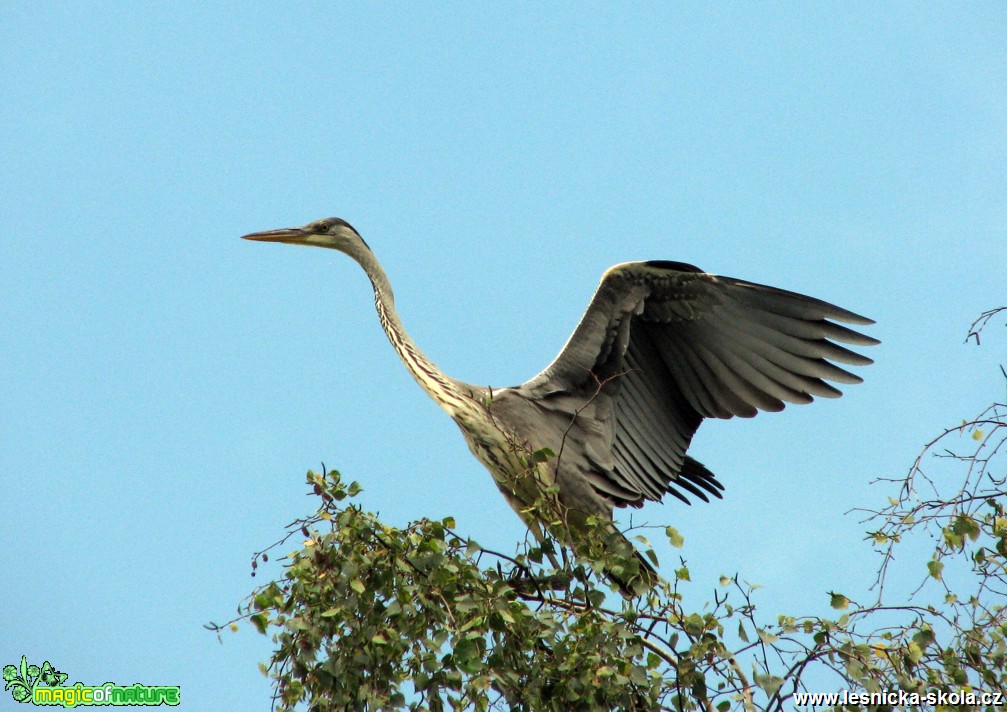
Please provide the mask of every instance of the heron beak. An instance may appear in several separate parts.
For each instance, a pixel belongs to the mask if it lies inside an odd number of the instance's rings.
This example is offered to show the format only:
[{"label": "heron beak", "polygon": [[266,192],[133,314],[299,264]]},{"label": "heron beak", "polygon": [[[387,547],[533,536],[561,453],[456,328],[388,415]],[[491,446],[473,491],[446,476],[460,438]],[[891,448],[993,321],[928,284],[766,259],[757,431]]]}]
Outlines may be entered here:
[{"label": "heron beak", "polygon": [[242,236],[242,239],[257,241],[276,242],[291,244],[304,244],[309,233],[301,228],[284,228],[253,233]]}]

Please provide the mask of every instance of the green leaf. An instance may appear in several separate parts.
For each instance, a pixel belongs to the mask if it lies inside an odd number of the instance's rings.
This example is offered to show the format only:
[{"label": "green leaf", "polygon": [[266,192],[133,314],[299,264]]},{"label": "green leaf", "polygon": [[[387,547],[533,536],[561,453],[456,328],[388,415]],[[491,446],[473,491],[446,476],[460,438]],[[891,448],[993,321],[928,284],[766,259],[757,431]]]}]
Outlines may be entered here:
[{"label": "green leaf", "polygon": [[849,605],[850,601],[846,596],[840,593],[830,592],[831,601],[830,602],[831,607],[837,610],[845,610]]},{"label": "green leaf", "polygon": [[738,632],[738,636],[743,642],[748,643],[749,639],[746,632],[744,627],[743,622],[739,621]]},{"label": "green leaf", "polygon": [[771,697],[781,688],[785,681],[784,678],[779,677],[769,674],[761,674],[756,671],[754,678],[757,685],[764,690],[767,696]]},{"label": "green leaf", "polygon": [[272,597],[265,592],[260,592],[253,595],[252,605],[256,611],[260,611],[268,609],[272,607],[274,602]]},{"label": "green leaf", "polygon": [[675,548],[681,549],[684,544],[684,538],[674,527],[668,526],[666,529],[666,534],[669,540],[669,543]]},{"label": "green leaf", "polygon": [[719,584],[725,587],[733,583],[734,579],[732,577],[722,576],[719,579]]},{"label": "green leaf", "polygon": [[913,635],[913,641],[922,649],[924,649],[933,643],[935,639],[935,635],[933,630],[929,628],[923,628]]},{"label": "green leaf", "polygon": [[555,457],[555,453],[549,448],[542,448],[535,451],[531,454],[532,463],[538,463],[545,462]]},{"label": "green leaf", "polygon": [[364,583],[358,578],[354,578],[349,584],[352,589],[359,594],[363,594],[366,590]]},{"label": "green leaf", "polygon": [[944,566],[943,562],[938,560],[931,560],[927,562],[927,568],[930,576],[937,580],[941,580]]},{"label": "green leaf", "polygon": [[616,674],[617,670],[613,667],[608,665],[603,665],[596,670],[596,675],[602,679],[611,677]]},{"label": "green leaf", "polygon": [[693,613],[688,616],[683,622],[683,627],[688,634],[692,636],[697,636],[702,634],[705,629],[705,621],[699,614]]},{"label": "green leaf", "polygon": [[264,613],[257,613],[251,616],[250,620],[254,625],[260,634],[265,634],[269,623],[269,619],[267,614],[263,612]]},{"label": "green leaf", "polygon": [[979,524],[973,517],[966,515],[961,515],[955,523],[955,525],[963,535],[967,536],[972,541],[976,541],[982,532]]},{"label": "green leaf", "polygon": [[650,548],[652,546],[649,540],[643,535],[636,535],[632,538],[639,542],[646,547]]}]

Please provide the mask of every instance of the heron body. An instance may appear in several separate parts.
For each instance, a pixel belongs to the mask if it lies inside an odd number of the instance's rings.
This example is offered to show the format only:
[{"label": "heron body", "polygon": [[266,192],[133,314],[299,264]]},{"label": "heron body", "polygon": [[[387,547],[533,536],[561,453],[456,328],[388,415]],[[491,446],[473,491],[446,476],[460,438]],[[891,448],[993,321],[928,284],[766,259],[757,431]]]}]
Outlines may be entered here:
[{"label": "heron body", "polygon": [[613,507],[638,506],[670,493],[678,499],[720,497],[723,486],[709,470],[685,453],[703,418],[753,417],[759,411],[781,411],[786,403],[810,403],[814,396],[839,397],[840,391],[826,381],[854,384],[862,379],[832,362],[861,366],[873,361],[836,343],[870,346],[879,342],[835,322],[869,326],[871,320],[822,301],[787,291],[708,273],[682,262],[628,262],[611,267],[604,275],[584,315],[559,355],[539,374],[518,387],[492,389],[465,383],[445,375],[416,347],[399,320],[390,283],[371,249],[346,221],[328,217],[301,227],[252,233],[245,239],[327,247],[346,253],[362,266],[372,284],[379,320],[393,347],[417,382],[458,424],[473,454],[487,467],[505,498],[538,537],[544,524],[566,544],[588,558],[604,557],[606,571],[625,593],[639,592],[656,581],[656,574],[612,523]]}]

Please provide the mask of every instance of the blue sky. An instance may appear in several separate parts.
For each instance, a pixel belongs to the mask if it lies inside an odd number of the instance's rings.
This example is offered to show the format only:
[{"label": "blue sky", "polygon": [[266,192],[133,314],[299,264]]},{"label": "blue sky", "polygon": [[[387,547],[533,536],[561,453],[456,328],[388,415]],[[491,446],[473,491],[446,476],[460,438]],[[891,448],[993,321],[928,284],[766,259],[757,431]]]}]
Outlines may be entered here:
[{"label": "blue sky", "polygon": [[269,685],[255,667],[269,656],[270,642],[247,627],[221,644],[201,625],[227,619],[250,589],[249,556],[277,538],[286,523],[311,511],[302,474],[322,461],[363,484],[362,504],[394,524],[452,514],[463,534],[508,551],[525,533],[451,423],[413,383],[381,333],[363,273],[340,253],[241,242],[244,233],[337,215],[354,223],[386,266],[407,328],[434,361],[456,378],[493,386],[519,384],[547,364],[567,339],[607,266],[631,259],[668,259],[817,296],[877,319],[875,361],[843,398],[744,421],[706,423],[690,451],[728,486],[724,501],[687,508],[673,502],[650,506],[634,520],[676,526],[685,537],[696,603],[727,573],[765,584],[757,600],[765,614],[826,612],[831,588],[855,597],[875,563],[848,508],[883,503],[889,493],[869,480],[904,473],[924,441],[1002,394],[1003,334],[994,331],[981,349],[962,344],[968,322],[983,309],[1004,304],[1007,212],[1007,11],[1002,4],[498,4],[442,5],[7,3],[0,10],[0,378],[4,407],[0,420],[1,564],[7,586],[0,607],[0,663],[49,660],[76,681],[182,685],[183,709],[262,709],[268,704]]}]

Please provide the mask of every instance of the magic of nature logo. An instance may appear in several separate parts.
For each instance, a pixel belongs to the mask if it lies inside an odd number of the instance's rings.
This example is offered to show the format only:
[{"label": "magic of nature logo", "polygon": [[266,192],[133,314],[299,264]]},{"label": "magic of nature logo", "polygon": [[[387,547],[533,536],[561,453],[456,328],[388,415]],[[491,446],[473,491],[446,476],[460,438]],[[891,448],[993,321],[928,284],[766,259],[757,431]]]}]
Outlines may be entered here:
[{"label": "magic of nature logo", "polygon": [[180,686],[151,686],[136,684],[124,686],[109,682],[99,686],[84,685],[81,681],[66,687],[67,674],[56,670],[48,660],[41,665],[29,664],[23,655],[19,666],[11,664],[3,667],[2,674],[5,685],[4,690],[10,692],[15,701],[37,705],[70,707],[99,705],[132,706],[151,706],[164,705],[177,706],[180,702]]}]

